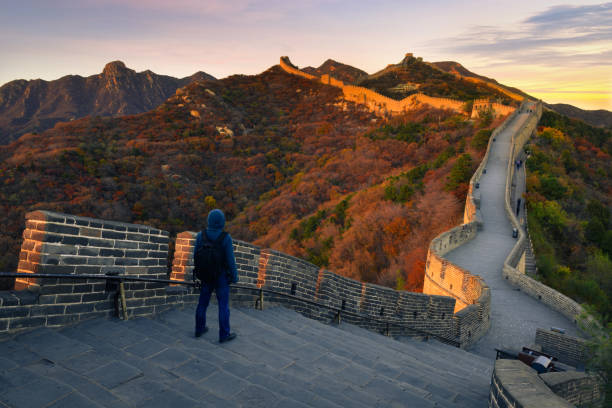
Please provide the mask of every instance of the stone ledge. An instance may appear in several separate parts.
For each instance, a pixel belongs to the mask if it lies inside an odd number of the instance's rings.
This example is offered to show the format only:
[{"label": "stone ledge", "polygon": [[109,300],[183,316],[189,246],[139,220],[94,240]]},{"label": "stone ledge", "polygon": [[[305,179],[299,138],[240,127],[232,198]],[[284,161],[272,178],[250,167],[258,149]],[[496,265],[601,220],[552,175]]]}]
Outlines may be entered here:
[{"label": "stone ledge", "polygon": [[506,360],[503,359],[495,361],[495,366],[491,386],[489,407],[539,408],[572,408],[574,406],[565,400],[554,394],[546,384],[537,374],[534,370],[518,360]]}]

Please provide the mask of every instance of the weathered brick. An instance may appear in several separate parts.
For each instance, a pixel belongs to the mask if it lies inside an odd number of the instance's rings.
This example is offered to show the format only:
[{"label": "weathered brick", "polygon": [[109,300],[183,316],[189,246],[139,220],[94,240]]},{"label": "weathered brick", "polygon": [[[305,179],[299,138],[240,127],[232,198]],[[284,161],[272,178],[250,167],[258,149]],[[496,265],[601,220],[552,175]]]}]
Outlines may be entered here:
[{"label": "weathered brick", "polygon": [[112,231],[103,230],[102,233],[102,238],[111,239],[125,240],[126,238],[126,234],[124,233]]},{"label": "weathered brick", "polygon": [[101,266],[93,265],[80,265],[76,267],[75,272],[77,274],[100,274],[101,270]]},{"label": "weathered brick", "polygon": [[12,307],[4,307],[0,308],[0,319],[7,318],[13,318],[24,317],[29,315],[29,308],[21,306],[16,306]]},{"label": "weathered brick", "polygon": [[100,253],[99,255],[105,257],[103,256],[116,257],[121,257],[125,256],[125,252],[124,250],[116,249],[110,249],[102,248],[104,249],[100,249]]},{"label": "weathered brick", "polygon": [[169,240],[168,237],[162,236],[155,236],[151,235],[153,236],[149,236],[149,242],[155,243],[166,244],[167,244]]},{"label": "weathered brick", "polygon": [[66,306],[64,305],[35,305],[30,308],[30,316],[34,317],[52,315],[63,314]]},{"label": "weathered brick", "polygon": [[78,255],[83,256],[94,256],[94,257],[99,255],[99,251],[101,251],[97,248],[87,247],[83,248],[79,248],[78,251]]},{"label": "weathered brick", "polygon": [[60,315],[52,316],[47,316],[47,325],[50,326],[61,326],[65,325],[79,321],[79,316],[75,314],[64,314]]},{"label": "weathered brick", "polygon": [[147,235],[134,233],[127,233],[125,239],[133,241],[147,242],[149,240]]},{"label": "weathered brick", "polygon": [[43,247],[43,254],[76,255],[77,253],[77,248],[69,245],[55,245],[46,243]]},{"label": "weathered brick", "polygon": [[92,247],[111,248],[114,246],[114,241],[110,240],[102,239],[88,238],[88,246]]},{"label": "weathered brick", "polygon": [[64,256],[63,256],[61,256],[60,259],[60,263],[66,265],[85,265],[87,262],[87,258],[85,257]]},{"label": "weathered brick", "polygon": [[126,257],[135,258],[146,258],[147,256],[147,251],[141,250],[127,250],[125,251],[125,255]]},{"label": "weathered brick", "polygon": [[82,296],[81,294],[59,294],[57,295],[56,296],[56,303],[77,303],[81,302]]},{"label": "weathered brick", "polygon": [[85,246],[89,245],[90,241],[90,239],[85,237],[73,236],[64,236],[62,239],[61,243],[68,245],[74,245]]},{"label": "weathered brick", "polygon": [[66,274],[70,274],[74,273],[75,269],[75,266],[67,265],[41,265],[40,268],[40,272],[43,273]]},{"label": "weathered brick", "polygon": [[72,293],[88,293],[93,291],[94,285],[95,284],[87,283],[80,283],[78,284],[73,284],[72,287]]},{"label": "weathered brick", "polygon": [[[36,240],[45,242],[46,243],[61,243],[64,236],[60,234],[54,234],[46,232],[40,232],[32,231],[31,235],[32,239],[36,239]],[[40,234],[42,235],[37,235]]]},{"label": "weathered brick", "polygon": [[15,318],[10,320],[9,325],[9,330],[14,330],[24,328],[30,328],[43,326],[45,325],[46,317],[22,317],[20,318]]},{"label": "weathered brick", "polygon": [[127,241],[123,241],[119,240],[115,242],[114,248],[131,249],[138,249],[139,247],[139,243],[137,242]]},{"label": "weathered brick", "polygon": [[92,302],[106,300],[110,295],[109,293],[103,292],[94,292],[96,293],[91,293],[83,294],[82,301],[85,302]]},{"label": "weathered brick", "polygon": [[68,305],[66,307],[65,313],[67,314],[92,312],[94,309],[94,304],[92,303],[78,303],[80,304]]},{"label": "weathered brick", "polygon": [[51,223],[47,223],[46,227],[46,231],[53,233],[64,234],[74,235],[78,235],[79,231],[78,227],[64,225]]},{"label": "weathered brick", "polygon": [[138,265],[138,261],[137,259],[127,258],[116,258],[115,261],[115,265],[126,266],[134,266]]},{"label": "weathered brick", "polygon": [[94,258],[90,257],[87,261],[88,265],[101,265],[106,266],[113,265],[114,263],[114,258],[106,257],[98,257]]}]

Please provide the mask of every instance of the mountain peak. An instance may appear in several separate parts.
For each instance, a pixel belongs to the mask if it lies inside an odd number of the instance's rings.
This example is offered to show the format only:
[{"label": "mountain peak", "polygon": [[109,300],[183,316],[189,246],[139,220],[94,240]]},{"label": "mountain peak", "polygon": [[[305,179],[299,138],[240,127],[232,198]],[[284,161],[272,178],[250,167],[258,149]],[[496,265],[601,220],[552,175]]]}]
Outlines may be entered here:
[{"label": "mountain peak", "polygon": [[121,72],[123,72],[127,71],[127,67],[126,66],[122,61],[116,60],[117,61],[113,61],[106,64],[103,70],[103,75],[115,75]]}]

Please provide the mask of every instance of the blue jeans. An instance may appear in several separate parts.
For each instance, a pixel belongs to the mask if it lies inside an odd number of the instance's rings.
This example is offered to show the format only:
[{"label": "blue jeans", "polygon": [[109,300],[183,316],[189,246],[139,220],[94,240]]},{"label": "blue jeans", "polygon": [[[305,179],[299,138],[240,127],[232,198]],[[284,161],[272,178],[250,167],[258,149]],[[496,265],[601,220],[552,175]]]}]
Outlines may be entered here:
[{"label": "blue jeans", "polygon": [[226,273],[219,277],[215,287],[211,289],[205,284],[202,285],[198,305],[196,309],[196,333],[201,333],[206,326],[206,311],[213,291],[215,291],[218,303],[219,333],[219,339],[221,340],[227,337],[230,333],[230,325],[229,320],[230,316],[229,303],[229,287]]}]

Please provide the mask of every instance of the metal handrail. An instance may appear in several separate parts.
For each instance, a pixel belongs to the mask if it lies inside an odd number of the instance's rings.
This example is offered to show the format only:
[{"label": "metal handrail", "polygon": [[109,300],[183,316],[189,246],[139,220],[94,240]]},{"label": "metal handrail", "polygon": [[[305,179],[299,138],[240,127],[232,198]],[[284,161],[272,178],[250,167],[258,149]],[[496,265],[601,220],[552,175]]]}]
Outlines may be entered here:
[{"label": "metal handrail", "polygon": [[[441,342],[457,347],[461,346],[460,342],[432,333],[403,324],[387,320],[379,319],[369,316],[345,310],[341,308],[319,303],[315,301],[290,294],[267,288],[261,288],[243,284],[233,283],[229,287],[248,290],[260,293],[260,299],[262,299],[264,293],[271,294],[295,300],[327,309],[336,312],[336,319],[339,324],[342,315],[345,315],[357,318],[384,324],[386,325],[386,334],[388,335],[390,326],[408,329],[420,335],[428,337],[432,337]],[[66,274],[32,273],[5,272],[0,274],[0,278],[7,278],[18,277],[31,279],[36,278],[71,279],[75,280],[86,279],[95,279],[119,281],[122,285],[123,281],[165,283],[196,287],[200,285],[199,283],[192,281],[151,278],[124,275],[106,274]],[[124,317],[127,312],[124,305]]]}]

